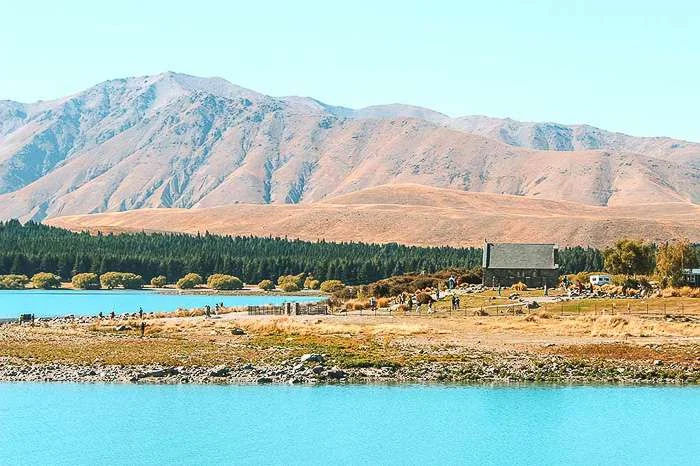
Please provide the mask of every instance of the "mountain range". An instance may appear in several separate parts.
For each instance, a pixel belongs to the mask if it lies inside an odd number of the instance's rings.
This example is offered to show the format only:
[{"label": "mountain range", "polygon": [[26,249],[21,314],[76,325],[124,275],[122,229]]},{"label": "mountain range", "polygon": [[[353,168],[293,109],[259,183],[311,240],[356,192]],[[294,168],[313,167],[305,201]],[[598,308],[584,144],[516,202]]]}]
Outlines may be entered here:
[{"label": "mountain range", "polygon": [[395,204],[392,199],[399,186],[420,185],[443,189],[521,197],[566,203],[574,214],[578,205],[620,208],[652,204],[679,205],[684,213],[700,202],[700,144],[660,137],[634,137],[589,126],[523,122],[479,116],[451,117],[425,108],[396,104],[353,109],[329,105],[308,97],[272,97],[231,84],[220,78],[203,78],[170,72],[155,75],[106,81],[77,94],[52,101],[27,104],[0,100],[0,218],[43,220],[54,217],[149,208],[210,208],[235,205],[288,204],[309,205],[336,199],[348,194],[386,185],[398,187],[386,190],[381,204]]}]

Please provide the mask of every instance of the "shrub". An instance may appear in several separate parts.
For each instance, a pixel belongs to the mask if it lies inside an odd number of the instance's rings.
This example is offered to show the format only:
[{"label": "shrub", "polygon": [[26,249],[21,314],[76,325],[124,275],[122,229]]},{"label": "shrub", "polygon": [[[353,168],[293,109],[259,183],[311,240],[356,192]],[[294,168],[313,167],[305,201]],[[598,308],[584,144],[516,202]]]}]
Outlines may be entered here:
[{"label": "shrub", "polygon": [[150,282],[150,284],[154,287],[160,288],[164,287],[167,283],[167,278],[162,275],[158,275],[160,276],[153,277]]},{"label": "shrub", "polygon": [[204,280],[199,274],[195,273],[188,273],[183,277],[178,280],[175,286],[180,289],[192,289],[199,285],[203,284]]},{"label": "shrub", "polygon": [[519,282],[512,285],[511,289],[515,291],[519,291],[520,292],[528,290],[526,284]]},{"label": "shrub", "polygon": [[342,290],[346,286],[339,280],[327,280],[320,284],[320,291],[327,293],[336,293]]},{"label": "shrub", "polygon": [[29,279],[26,275],[11,274],[0,276],[0,289],[22,289],[29,283]]},{"label": "shrub", "polygon": [[258,288],[265,291],[271,291],[275,289],[275,287],[274,283],[270,280],[265,279],[267,280],[263,280],[258,284]]},{"label": "shrub", "polygon": [[305,289],[315,290],[319,288],[320,284],[320,281],[313,278],[314,277],[308,276],[305,280],[303,285]]},{"label": "shrub", "polygon": [[98,275],[94,273],[80,273],[73,276],[71,281],[74,288],[81,289],[100,289],[100,283]]},{"label": "shrub", "polygon": [[304,287],[305,275],[304,273],[296,275],[285,275],[278,277],[277,283],[282,289],[284,283],[293,283],[297,286],[297,291]]},{"label": "shrub", "polygon": [[121,286],[121,273],[117,272],[106,272],[100,276],[100,281],[103,288],[112,289]]},{"label": "shrub", "polygon": [[39,272],[32,277],[31,281],[34,287],[38,289],[46,289],[59,288],[61,284],[60,277],[51,273],[45,272]]},{"label": "shrub", "polygon": [[142,276],[133,273],[125,272],[107,272],[102,274],[99,279],[103,288],[112,289],[122,287],[126,289],[141,289],[144,283]]},{"label": "shrub", "polygon": [[218,290],[238,290],[242,289],[244,285],[242,281],[237,277],[231,275],[221,274],[214,274],[209,276],[207,282],[207,287]]},{"label": "shrub", "polygon": [[295,281],[284,281],[280,284],[280,288],[285,292],[296,292],[300,290],[300,288]]}]

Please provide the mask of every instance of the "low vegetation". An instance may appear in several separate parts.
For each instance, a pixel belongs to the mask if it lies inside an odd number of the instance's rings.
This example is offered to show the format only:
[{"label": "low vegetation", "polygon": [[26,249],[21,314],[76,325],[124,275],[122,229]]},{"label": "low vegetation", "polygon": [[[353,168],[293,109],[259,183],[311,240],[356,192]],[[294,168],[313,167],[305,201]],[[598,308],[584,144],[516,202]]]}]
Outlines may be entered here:
[{"label": "low vegetation", "polygon": [[0,276],[0,289],[23,289],[31,280],[25,275],[10,274]]},{"label": "low vegetation", "polygon": [[100,280],[97,274],[87,272],[85,273],[76,274],[71,281],[73,287],[77,289],[93,290],[101,288]]},{"label": "low vegetation", "polygon": [[267,291],[271,291],[275,289],[275,284],[270,280],[265,280],[259,281],[258,287],[260,290]]},{"label": "low vegetation", "polygon": [[144,282],[142,276],[128,272],[108,272],[100,275],[100,282],[102,287],[108,289],[122,288],[127,289],[142,289]]},{"label": "low vegetation", "polygon": [[61,285],[60,277],[51,273],[45,272],[39,272],[31,277],[31,282],[34,288],[41,289],[52,289],[59,288]]},{"label": "low vegetation", "polygon": [[193,289],[198,286],[204,283],[202,276],[196,273],[188,273],[176,282],[176,287],[180,289]]},{"label": "low vegetation", "polygon": [[239,290],[243,289],[244,285],[242,281],[237,277],[231,275],[221,274],[214,274],[209,276],[207,282],[207,286],[212,289],[219,290]]},{"label": "low vegetation", "polygon": [[151,286],[158,288],[160,288],[164,287],[167,283],[167,279],[168,278],[163,275],[158,275],[160,276],[153,277],[150,281]]}]

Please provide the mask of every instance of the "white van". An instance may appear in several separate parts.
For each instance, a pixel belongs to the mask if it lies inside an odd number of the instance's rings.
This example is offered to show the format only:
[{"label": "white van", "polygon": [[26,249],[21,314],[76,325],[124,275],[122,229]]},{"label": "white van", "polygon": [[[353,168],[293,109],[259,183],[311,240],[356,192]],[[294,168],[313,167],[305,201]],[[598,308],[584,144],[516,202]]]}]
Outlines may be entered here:
[{"label": "white van", "polygon": [[600,286],[608,284],[612,283],[611,282],[611,276],[606,274],[594,274],[596,275],[591,275],[589,279],[591,284],[593,285]]}]

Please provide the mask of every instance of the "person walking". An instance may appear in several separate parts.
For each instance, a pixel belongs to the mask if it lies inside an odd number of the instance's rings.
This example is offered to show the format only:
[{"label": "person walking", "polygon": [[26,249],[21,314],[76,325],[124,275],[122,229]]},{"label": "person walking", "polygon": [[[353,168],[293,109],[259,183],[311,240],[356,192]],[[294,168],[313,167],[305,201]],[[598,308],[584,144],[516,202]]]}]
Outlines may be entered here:
[{"label": "person walking", "polygon": [[146,325],[144,321],[141,321],[140,326],[140,334],[141,338],[143,338],[145,333],[145,327]]}]

